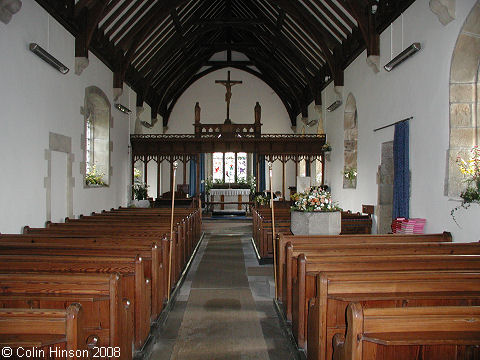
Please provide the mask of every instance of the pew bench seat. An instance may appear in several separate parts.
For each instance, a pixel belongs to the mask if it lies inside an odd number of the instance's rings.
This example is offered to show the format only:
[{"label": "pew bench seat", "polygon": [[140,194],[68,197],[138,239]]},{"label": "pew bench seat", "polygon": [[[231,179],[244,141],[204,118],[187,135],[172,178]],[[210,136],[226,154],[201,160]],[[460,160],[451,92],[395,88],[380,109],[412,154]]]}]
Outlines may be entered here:
[{"label": "pew bench seat", "polygon": [[[445,345],[467,346],[472,345],[477,346],[474,350],[478,354],[478,345],[480,345],[480,306],[437,306],[394,308],[365,308],[359,303],[351,303],[347,309],[347,334],[337,333],[333,341],[334,353],[333,360],[358,360],[374,358],[379,359],[394,358],[399,359],[408,358],[412,351],[412,347],[427,346],[440,346],[439,350],[430,352],[444,359],[457,358],[456,353],[460,350],[446,351]],[[392,347],[386,351],[378,351],[377,347]],[[431,359],[427,355],[425,359]]]}]

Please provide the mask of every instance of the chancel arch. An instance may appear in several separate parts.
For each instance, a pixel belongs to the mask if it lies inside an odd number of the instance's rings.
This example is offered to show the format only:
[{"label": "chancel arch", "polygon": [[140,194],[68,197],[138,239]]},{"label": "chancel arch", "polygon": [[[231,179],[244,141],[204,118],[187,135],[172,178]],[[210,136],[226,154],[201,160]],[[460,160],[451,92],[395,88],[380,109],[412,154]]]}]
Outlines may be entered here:
[{"label": "chancel arch", "polygon": [[355,97],[350,93],[347,98],[344,116],[344,165],[343,188],[356,188],[357,178],[356,179],[357,169],[357,152],[358,130],[358,120],[356,102]]},{"label": "chancel arch", "polygon": [[480,56],[480,15],[480,1],[477,1],[466,20],[460,33],[452,57],[450,75],[450,129],[448,163],[448,172],[445,191],[448,196],[458,198],[464,186],[463,179],[456,162],[458,156],[469,159],[471,147],[480,143],[480,108],[479,104],[480,78],[479,74]]}]

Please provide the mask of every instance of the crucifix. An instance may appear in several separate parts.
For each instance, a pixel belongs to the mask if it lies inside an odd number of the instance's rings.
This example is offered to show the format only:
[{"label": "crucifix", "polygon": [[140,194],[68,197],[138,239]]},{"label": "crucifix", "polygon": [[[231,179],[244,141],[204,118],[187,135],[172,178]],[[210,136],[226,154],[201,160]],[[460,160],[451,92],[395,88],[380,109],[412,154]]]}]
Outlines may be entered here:
[{"label": "crucifix", "polygon": [[237,84],[242,84],[242,81],[232,81],[230,78],[230,71],[228,71],[228,76],[227,80],[216,80],[215,83],[224,85],[226,88],[225,100],[227,103],[227,118],[224,123],[231,123],[229,116],[230,100],[232,95],[231,88],[233,86]]}]

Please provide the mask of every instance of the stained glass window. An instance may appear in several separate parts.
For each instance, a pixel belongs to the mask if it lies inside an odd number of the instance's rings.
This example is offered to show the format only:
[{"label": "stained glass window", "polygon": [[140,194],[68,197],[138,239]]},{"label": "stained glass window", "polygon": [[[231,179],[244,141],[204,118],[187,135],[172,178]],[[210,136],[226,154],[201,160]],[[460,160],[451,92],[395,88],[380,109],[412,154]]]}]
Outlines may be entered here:
[{"label": "stained glass window", "polygon": [[228,183],[234,183],[235,181],[235,153],[225,153],[225,182]]},{"label": "stained glass window", "polygon": [[228,153],[213,153],[212,161],[213,169],[213,173],[212,175],[213,181],[219,180],[219,181],[227,183],[232,183],[237,182],[242,180],[246,182],[247,176],[247,153],[236,153],[230,152]]},{"label": "stained glass window", "polygon": [[246,181],[247,177],[247,154],[245,153],[237,153],[237,181],[242,181],[240,180]]},{"label": "stained glass window", "polygon": [[213,181],[219,181],[223,182],[224,173],[223,168],[223,153],[213,153]]}]

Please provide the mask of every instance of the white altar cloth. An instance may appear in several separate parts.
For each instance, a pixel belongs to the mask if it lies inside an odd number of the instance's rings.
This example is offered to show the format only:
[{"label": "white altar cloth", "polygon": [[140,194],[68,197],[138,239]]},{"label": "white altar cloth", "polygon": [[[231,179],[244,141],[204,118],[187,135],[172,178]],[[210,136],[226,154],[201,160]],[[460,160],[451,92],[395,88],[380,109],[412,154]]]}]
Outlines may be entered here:
[{"label": "white altar cloth", "polygon": [[[224,197],[223,202],[239,202],[239,196],[241,196],[241,201],[245,203],[249,201],[250,189],[210,189],[210,201],[215,202],[221,201],[222,194]],[[225,204],[223,211],[238,211],[239,204]],[[212,207],[214,211],[222,211],[221,204],[216,204]],[[241,206],[241,209],[245,209],[249,205],[247,204]]]}]

